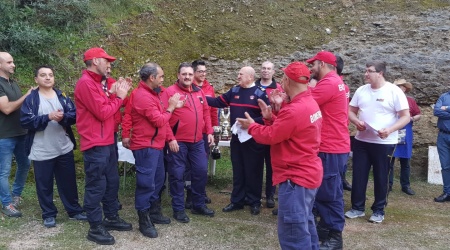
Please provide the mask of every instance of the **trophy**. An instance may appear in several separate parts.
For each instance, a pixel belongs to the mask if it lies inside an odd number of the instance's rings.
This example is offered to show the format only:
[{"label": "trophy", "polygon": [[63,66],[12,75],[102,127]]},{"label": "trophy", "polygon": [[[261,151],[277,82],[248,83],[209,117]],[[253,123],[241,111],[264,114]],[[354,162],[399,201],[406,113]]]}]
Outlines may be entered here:
[{"label": "trophy", "polygon": [[213,160],[215,160],[220,159],[221,155],[220,148],[218,147],[218,143],[219,143],[222,130],[222,127],[220,126],[213,126],[214,136],[214,140],[215,144],[212,149],[211,152],[211,156]]},{"label": "trophy", "polygon": [[221,139],[224,140],[230,140],[229,128],[230,126],[229,120],[228,120],[230,115],[230,111],[229,107],[228,107],[221,109],[222,123],[222,130]]}]

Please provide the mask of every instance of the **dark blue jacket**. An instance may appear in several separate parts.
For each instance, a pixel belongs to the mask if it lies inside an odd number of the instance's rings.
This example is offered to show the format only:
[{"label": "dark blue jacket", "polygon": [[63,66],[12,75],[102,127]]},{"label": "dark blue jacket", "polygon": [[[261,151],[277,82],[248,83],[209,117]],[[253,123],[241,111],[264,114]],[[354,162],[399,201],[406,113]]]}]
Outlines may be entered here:
[{"label": "dark blue jacket", "polygon": [[[442,94],[437,101],[434,107],[434,116],[438,117],[437,127],[441,130],[448,131],[446,132],[450,131],[450,92],[449,92]],[[444,110],[441,109],[442,105],[448,107]]]},{"label": "dark blue jacket", "polygon": [[[20,118],[21,124],[23,128],[28,129],[28,133],[26,137],[26,154],[29,155],[30,153],[36,131],[44,131],[50,121],[48,114],[44,115],[38,116],[38,112],[40,103],[39,94],[38,92],[39,88],[36,89],[31,91],[30,95],[26,97],[21,107],[21,114]],[[58,89],[54,89],[61,104],[63,108],[64,114],[63,119],[58,123],[65,128],[67,134],[74,145],[74,150],[76,147],[76,143],[74,135],[72,130],[71,125],[75,124],[76,120],[76,109],[74,104],[71,99],[59,90]]]}]

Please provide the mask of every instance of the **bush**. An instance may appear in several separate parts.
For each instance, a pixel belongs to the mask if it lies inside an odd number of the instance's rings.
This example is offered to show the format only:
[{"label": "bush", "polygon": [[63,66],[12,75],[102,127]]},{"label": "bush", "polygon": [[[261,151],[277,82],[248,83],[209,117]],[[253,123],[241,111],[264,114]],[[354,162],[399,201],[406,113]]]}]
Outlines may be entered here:
[{"label": "bush", "polygon": [[30,4],[31,7],[35,8],[37,15],[38,20],[43,24],[49,26],[60,29],[66,29],[72,27],[81,27],[91,16],[91,12],[89,6],[89,0],[37,0]]}]

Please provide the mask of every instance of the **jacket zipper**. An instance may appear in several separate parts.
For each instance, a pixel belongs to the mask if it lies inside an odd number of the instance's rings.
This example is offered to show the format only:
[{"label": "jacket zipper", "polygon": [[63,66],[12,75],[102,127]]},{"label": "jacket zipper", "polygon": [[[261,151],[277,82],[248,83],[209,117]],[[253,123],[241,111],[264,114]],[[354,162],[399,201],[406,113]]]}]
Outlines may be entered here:
[{"label": "jacket zipper", "polygon": [[196,108],[196,107],[192,94],[192,92],[190,92],[190,96],[192,100],[195,113],[196,122],[194,123],[196,124],[195,128],[194,139],[194,143],[196,142],[196,138],[198,123],[198,114]]}]

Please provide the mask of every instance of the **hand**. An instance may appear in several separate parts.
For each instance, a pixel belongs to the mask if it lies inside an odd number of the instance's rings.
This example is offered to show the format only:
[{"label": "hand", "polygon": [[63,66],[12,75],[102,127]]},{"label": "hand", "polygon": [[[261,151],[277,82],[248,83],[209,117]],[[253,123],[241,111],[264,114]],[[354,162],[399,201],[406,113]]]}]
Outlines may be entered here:
[{"label": "hand", "polygon": [[251,124],[256,122],[250,117],[250,116],[246,111],[245,114],[246,118],[245,119],[243,118],[237,118],[237,121],[241,124],[242,128],[247,129],[250,125]]},{"label": "hand", "polygon": [[358,131],[365,131],[366,129],[366,127],[364,121],[362,121],[358,120],[357,124],[356,122],[355,125]]},{"label": "hand", "polygon": [[389,135],[392,132],[389,129],[385,128],[382,129],[378,131],[378,136],[382,139],[386,139]]},{"label": "hand", "polygon": [[212,134],[208,134],[208,140],[209,146],[214,146],[215,144],[214,140],[214,136]]},{"label": "hand", "polygon": [[49,119],[52,120],[56,121],[57,122],[61,121],[63,119],[64,113],[62,111],[58,110],[54,111],[52,111],[52,112],[48,114]]},{"label": "hand", "polygon": [[28,96],[31,92],[31,91],[36,89],[39,87],[37,86],[33,87],[30,87],[27,91],[25,95]]},{"label": "hand", "polygon": [[131,142],[130,138],[122,138],[122,144],[125,148],[129,148],[130,146],[130,140]]},{"label": "hand", "polygon": [[277,89],[273,90],[275,91],[272,91],[269,99],[271,103],[272,109],[276,112],[278,112],[280,110],[282,103],[286,100],[287,96],[286,94]]},{"label": "hand", "polygon": [[272,120],[272,110],[271,106],[268,106],[265,102],[260,99],[258,99],[258,104],[261,110],[262,115],[264,119],[271,120]]},{"label": "hand", "polygon": [[[179,98],[180,100],[180,95],[179,93],[175,93],[174,95],[169,98],[168,103],[168,108],[167,108],[171,113],[176,108],[178,108]],[[184,106],[184,103],[183,104]]]},{"label": "hand", "polygon": [[176,140],[173,140],[169,142],[169,147],[172,152],[177,153],[179,150],[179,146]]},{"label": "hand", "polygon": [[116,90],[117,82],[115,82],[108,91],[109,93],[114,94],[116,93]]},{"label": "hand", "polygon": [[443,111],[447,110],[447,106],[441,106],[441,110],[445,110]]},{"label": "hand", "polygon": [[114,84],[116,84],[115,89],[116,87],[116,94],[119,98],[124,99],[127,95],[128,92],[131,87],[131,85],[125,81],[124,81],[122,77],[121,79]]}]

